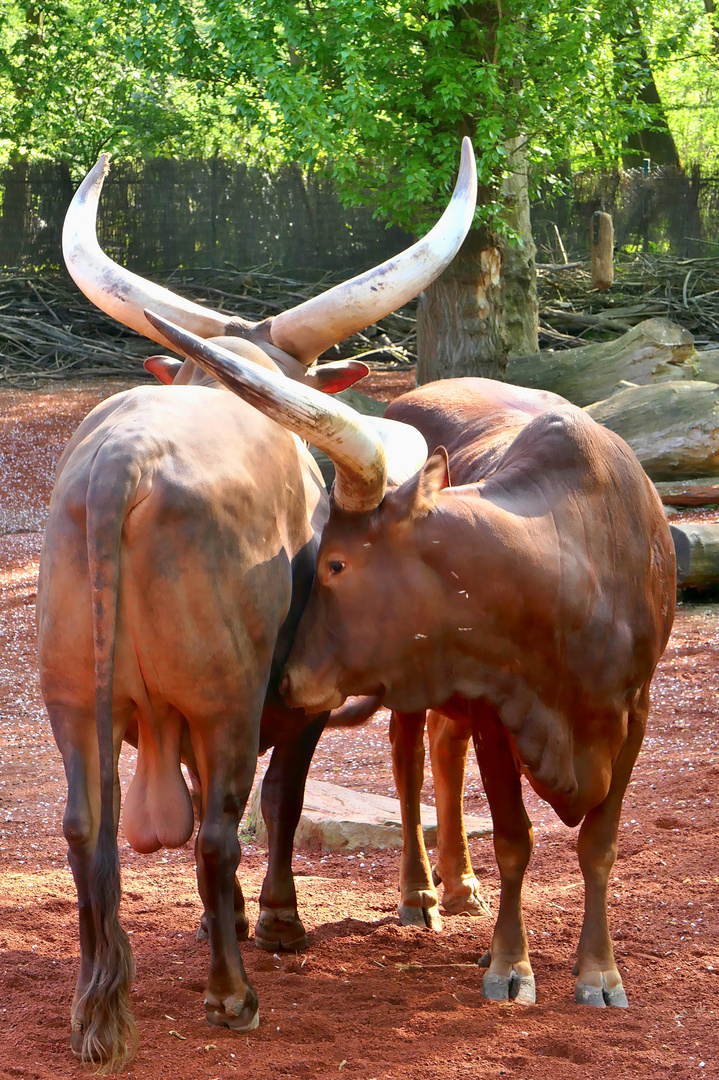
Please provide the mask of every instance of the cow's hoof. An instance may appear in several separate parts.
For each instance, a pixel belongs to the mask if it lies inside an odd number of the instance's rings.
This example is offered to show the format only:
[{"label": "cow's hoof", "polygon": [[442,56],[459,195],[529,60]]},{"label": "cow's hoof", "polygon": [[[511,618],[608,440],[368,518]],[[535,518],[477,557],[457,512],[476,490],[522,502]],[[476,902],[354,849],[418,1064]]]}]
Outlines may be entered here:
[{"label": "cow's hoof", "polygon": [[536,986],[533,974],[521,974],[513,969],[509,976],[503,976],[489,971],[484,975],[482,985],[483,996],[488,1000],[501,1002],[512,1001],[524,1004],[534,1004],[536,1000]]},{"label": "cow's hoof", "polygon": [[[235,916],[236,936],[238,941],[243,941],[249,939],[249,921],[243,913],[239,912],[235,912]],[[207,918],[205,913],[203,913],[196,937],[198,941],[205,941],[209,940],[209,935],[207,929]]]},{"label": "cow's hoof", "polygon": [[84,1037],[83,1028],[81,1023],[73,1020],[71,1023],[71,1041],[70,1039],[71,1050],[74,1056],[81,1061],[83,1056],[82,1052],[83,1048]]},{"label": "cow's hoof", "polygon": [[628,1000],[624,991],[621,981],[611,987],[606,986],[606,976],[602,973],[602,986],[589,984],[578,980],[575,986],[575,1001],[579,1004],[589,1005],[598,1008],[612,1007],[623,1008],[628,1008]]},{"label": "cow's hoof", "polygon": [[259,1024],[259,1012],[257,995],[251,987],[243,997],[231,996],[222,1001],[209,992],[206,993],[205,1001],[206,1017],[207,1021],[214,1026],[224,1027],[241,1032],[248,1032],[257,1028]]},{"label": "cow's hoof", "polygon": [[255,928],[255,946],[270,952],[284,951],[289,952],[297,952],[305,950],[308,944],[306,932],[303,925],[296,912],[291,909],[280,909],[274,910],[266,909],[261,912]]},{"label": "cow's hoof", "polygon": [[442,899],[442,906],[447,914],[452,915],[464,914],[476,917],[490,917],[491,911],[488,903],[481,895],[479,889],[479,882],[475,879],[473,883],[465,882],[456,892],[450,892],[445,888]]},{"label": "cow's hoof", "polygon": [[117,1053],[113,1056],[112,1047],[109,1041],[104,1041],[100,1038],[96,1038],[89,1052],[91,1056],[85,1055],[84,1038],[85,1030],[83,1025],[79,1020],[71,1019],[71,1033],[70,1046],[73,1056],[79,1061],[95,1067],[96,1072],[101,1073],[109,1061],[113,1060],[120,1061],[125,1060],[125,1047],[117,1047]]},{"label": "cow's hoof", "polygon": [[398,907],[398,913],[401,925],[427,928],[438,933],[442,930],[442,921],[440,916],[437,902],[431,903],[426,901],[422,906],[405,903],[400,903]]}]

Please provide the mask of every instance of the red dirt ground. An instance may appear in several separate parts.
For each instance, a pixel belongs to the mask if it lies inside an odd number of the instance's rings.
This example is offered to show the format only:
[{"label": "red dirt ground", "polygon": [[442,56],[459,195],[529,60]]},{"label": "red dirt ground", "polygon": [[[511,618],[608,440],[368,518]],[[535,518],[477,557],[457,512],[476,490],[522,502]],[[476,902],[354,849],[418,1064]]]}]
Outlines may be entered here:
[{"label": "red dirt ground", "polygon": [[[489,1078],[652,1080],[716,1075],[719,1058],[719,858],[717,851],[719,752],[717,715],[719,607],[682,605],[655,682],[650,727],[625,804],[610,900],[610,920],[631,1009],[598,1011],[574,1005],[571,970],[581,917],[582,887],[574,851],[576,837],[529,791],[526,797],[538,840],[525,891],[525,910],[538,989],[537,1006],[499,1005],[483,1000],[476,961],[490,942],[490,921],[447,917],[443,934],[399,926],[396,916],[398,854],[369,850],[351,855],[298,852],[295,861],[300,906],[311,939],[305,956],[270,956],[245,943],[242,954],[261,1001],[261,1027],[247,1036],[209,1027],[204,1021],[203,991],[208,949],[194,939],[201,909],[197,895],[191,846],[152,856],[137,856],[120,836],[124,889],[122,916],[134,944],[138,971],[133,996],[141,1046],[127,1076],[184,1080],[355,1077],[362,1080]],[[68,435],[92,405],[117,387],[68,384],[47,392],[0,392],[0,940],[0,1078],[65,1079],[85,1075],[69,1054],[69,1009],[78,960],[75,896],[60,828],[66,788],[62,768],[37,688],[33,605],[42,529],[54,463]],[[311,776],[393,796],[385,716],[353,732],[330,732],[320,741]],[[240,870],[253,922],[266,856],[254,843],[246,843]],[[473,841],[473,863],[496,910],[498,880],[490,841]],[[474,764],[468,777],[467,810],[487,813]],[[122,770],[125,784],[133,766],[129,753]],[[424,801],[433,800],[429,780]]]}]

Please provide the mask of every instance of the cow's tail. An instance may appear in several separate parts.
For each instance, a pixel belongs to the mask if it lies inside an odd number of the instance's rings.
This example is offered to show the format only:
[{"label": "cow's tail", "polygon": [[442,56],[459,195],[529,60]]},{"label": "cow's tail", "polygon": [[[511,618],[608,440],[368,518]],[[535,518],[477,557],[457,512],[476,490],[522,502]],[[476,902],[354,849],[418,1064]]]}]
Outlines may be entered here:
[{"label": "cow's tail", "polygon": [[136,496],[141,473],[137,462],[110,459],[101,448],[93,464],[86,498],[88,563],[91,588],[95,675],[95,702],[100,771],[100,815],[96,844],[89,874],[89,889],[95,936],[94,963],[91,981],[74,1006],[73,1026],[83,1032],[82,1059],[97,1066],[101,1072],[114,1072],[132,1057],[137,1047],[137,1029],[128,1004],[134,970],[130,940],[118,921],[121,889],[116,816],[115,763],[113,739],[113,676],[118,598],[121,535],[126,516]]}]

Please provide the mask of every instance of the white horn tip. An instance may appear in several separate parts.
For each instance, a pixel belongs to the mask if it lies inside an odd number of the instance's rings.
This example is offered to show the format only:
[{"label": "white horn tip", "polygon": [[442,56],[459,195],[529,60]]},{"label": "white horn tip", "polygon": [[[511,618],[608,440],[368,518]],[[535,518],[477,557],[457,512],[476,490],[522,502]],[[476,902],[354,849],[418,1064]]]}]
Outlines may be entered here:
[{"label": "white horn tip", "polygon": [[456,195],[467,190],[475,200],[477,184],[475,156],[472,143],[469,137],[465,136],[462,141],[460,167],[455,190]]}]

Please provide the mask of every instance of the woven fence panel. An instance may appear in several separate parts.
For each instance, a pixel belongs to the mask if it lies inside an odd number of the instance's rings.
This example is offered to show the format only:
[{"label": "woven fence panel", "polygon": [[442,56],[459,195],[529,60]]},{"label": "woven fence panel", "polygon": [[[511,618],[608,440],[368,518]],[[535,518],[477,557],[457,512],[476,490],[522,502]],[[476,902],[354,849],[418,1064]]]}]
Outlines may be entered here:
[{"label": "woven fence panel", "polygon": [[[283,272],[361,271],[403,249],[409,238],[399,229],[387,229],[366,209],[344,209],[328,180],[305,176],[298,167],[288,167],[275,174],[229,162],[155,159],[135,165],[116,164],[105,181],[97,227],[103,248],[119,262],[141,273],[159,273],[176,268],[233,266],[239,270],[269,265]],[[66,165],[58,163],[19,164],[0,173],[0,267],[52,268],[61,265],[60,244],[62,223],[74,186]]]}]

